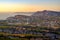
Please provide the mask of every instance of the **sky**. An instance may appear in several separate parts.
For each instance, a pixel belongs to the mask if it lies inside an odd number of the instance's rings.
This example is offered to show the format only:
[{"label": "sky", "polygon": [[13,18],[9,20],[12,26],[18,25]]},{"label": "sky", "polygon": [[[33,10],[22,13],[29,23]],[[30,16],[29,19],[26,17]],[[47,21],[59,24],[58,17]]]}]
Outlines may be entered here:
[{"label": "sky", "polygon": [[60,11],[60,0],[0,0],[0,12],[32,12],[44,10],[51,10]]}]

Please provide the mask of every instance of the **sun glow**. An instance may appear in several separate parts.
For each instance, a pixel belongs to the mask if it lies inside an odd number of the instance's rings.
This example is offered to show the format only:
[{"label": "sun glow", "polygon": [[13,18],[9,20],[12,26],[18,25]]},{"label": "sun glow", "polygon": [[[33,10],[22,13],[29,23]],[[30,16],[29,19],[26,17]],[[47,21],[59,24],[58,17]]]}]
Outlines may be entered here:
[{"label": "sun glow", "polygon": [[43,10],[56,10],[56,11],[60,10],[60,6],[52,6],[54,7],[48,6],[38,5],[34,5],[22,4],[0,4],[0,12],[31,12]]}]

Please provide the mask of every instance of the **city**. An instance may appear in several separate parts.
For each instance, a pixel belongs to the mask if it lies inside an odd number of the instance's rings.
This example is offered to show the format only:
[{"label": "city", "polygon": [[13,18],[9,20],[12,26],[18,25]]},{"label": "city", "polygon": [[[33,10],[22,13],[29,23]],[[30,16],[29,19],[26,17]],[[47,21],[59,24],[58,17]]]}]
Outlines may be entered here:
[{"label": "city", "polygon": [[[26,40],[30,39],[29,40],[40,40],[41,39],[41,40],[60,40],[60,21],[59,20],[60,20],[60,15],[59,14],[60,14],[60,12],[55,12],[55,11],[47,11],[47,10],[44,10],[44,11],[38,11],[34,13],[33,15],[30,16],[26,16],[26,15],[15,15],[14,17],[7,17],[6,20],[0,20],[0,34],[2,34],[3,36],[5,36],[5,37],[7,36],[9,38],[12,40],[12,38],[24,38],[27,37]],[[37,15],[39,15],[38,17]],[[49,12],[51,12],[49,13]],[[54,14],[52,15],[52,14]],[[41,14],[42,13],[42,14]],[[44,15],[44,16],[43,15]],[[42,17],[43,16],[43,17]],[[0,36],[1,37],[1,36]],[[28,37],[29,37],[29,38]],[[24,40],[24,39],[23,39]]]},{"label": "city", "polygon": [[0,0],[0,40],[60,40],[60,0]]}]

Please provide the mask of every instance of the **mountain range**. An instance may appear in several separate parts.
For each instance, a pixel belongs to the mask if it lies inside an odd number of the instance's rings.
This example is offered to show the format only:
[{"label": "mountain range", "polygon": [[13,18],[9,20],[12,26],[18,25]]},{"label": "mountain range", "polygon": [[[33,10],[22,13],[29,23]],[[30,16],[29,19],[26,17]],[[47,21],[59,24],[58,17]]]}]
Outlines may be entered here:
[{"label": "mountain range", "polygon": [[59,27],[60,25],[60,12],[52,11],[45,10],[43,11],[39,11],[35,12],[31,15],[30,16],[22,15],[16,15],[12,17],[9,17],[6,19],[8,23],[21,24],[29,24],[38,26],[51,27],[56,27],[54,26]]},{"label": "mountain range", "polygon": [[45,15],[50,16],[60,16],[60,12],[53,11],[43,10],[44,11],[39,11],[35,12],[32,16],[47,16]]}]

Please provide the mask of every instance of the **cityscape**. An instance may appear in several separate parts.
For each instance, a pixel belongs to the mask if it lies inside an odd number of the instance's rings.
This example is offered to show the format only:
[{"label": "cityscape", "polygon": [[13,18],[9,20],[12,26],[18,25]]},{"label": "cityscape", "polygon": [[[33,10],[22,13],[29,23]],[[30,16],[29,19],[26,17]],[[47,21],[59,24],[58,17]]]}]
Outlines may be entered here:
[{"label": "cityscape", "polygon": [[[0,35],[1,33],[0,37],[3,36],[1,37],[7,38],[7,37],[10,39],[8,40],[12,39],[11,40],[15,38],[17,39],[22,38],[24,38],[19,40],[24,40],[26,39],[27,40],[60,40],[60,12],[53,11],[43,10],[44,11],[39,11],[35,12],[31,15],[30,16],[22,15],[16,15],[12,17],[7,17],[6,20],[0,20]],[[9,39],[5,39],[7,40]],[[25,38],[25,37],[26,37],[27,38]],[[29,37],[29,38],[28,39],[28,37]]]},{"label": "cityscape", "polygon": [[60,40],[60,0],[0,0],[0,40]]}]

